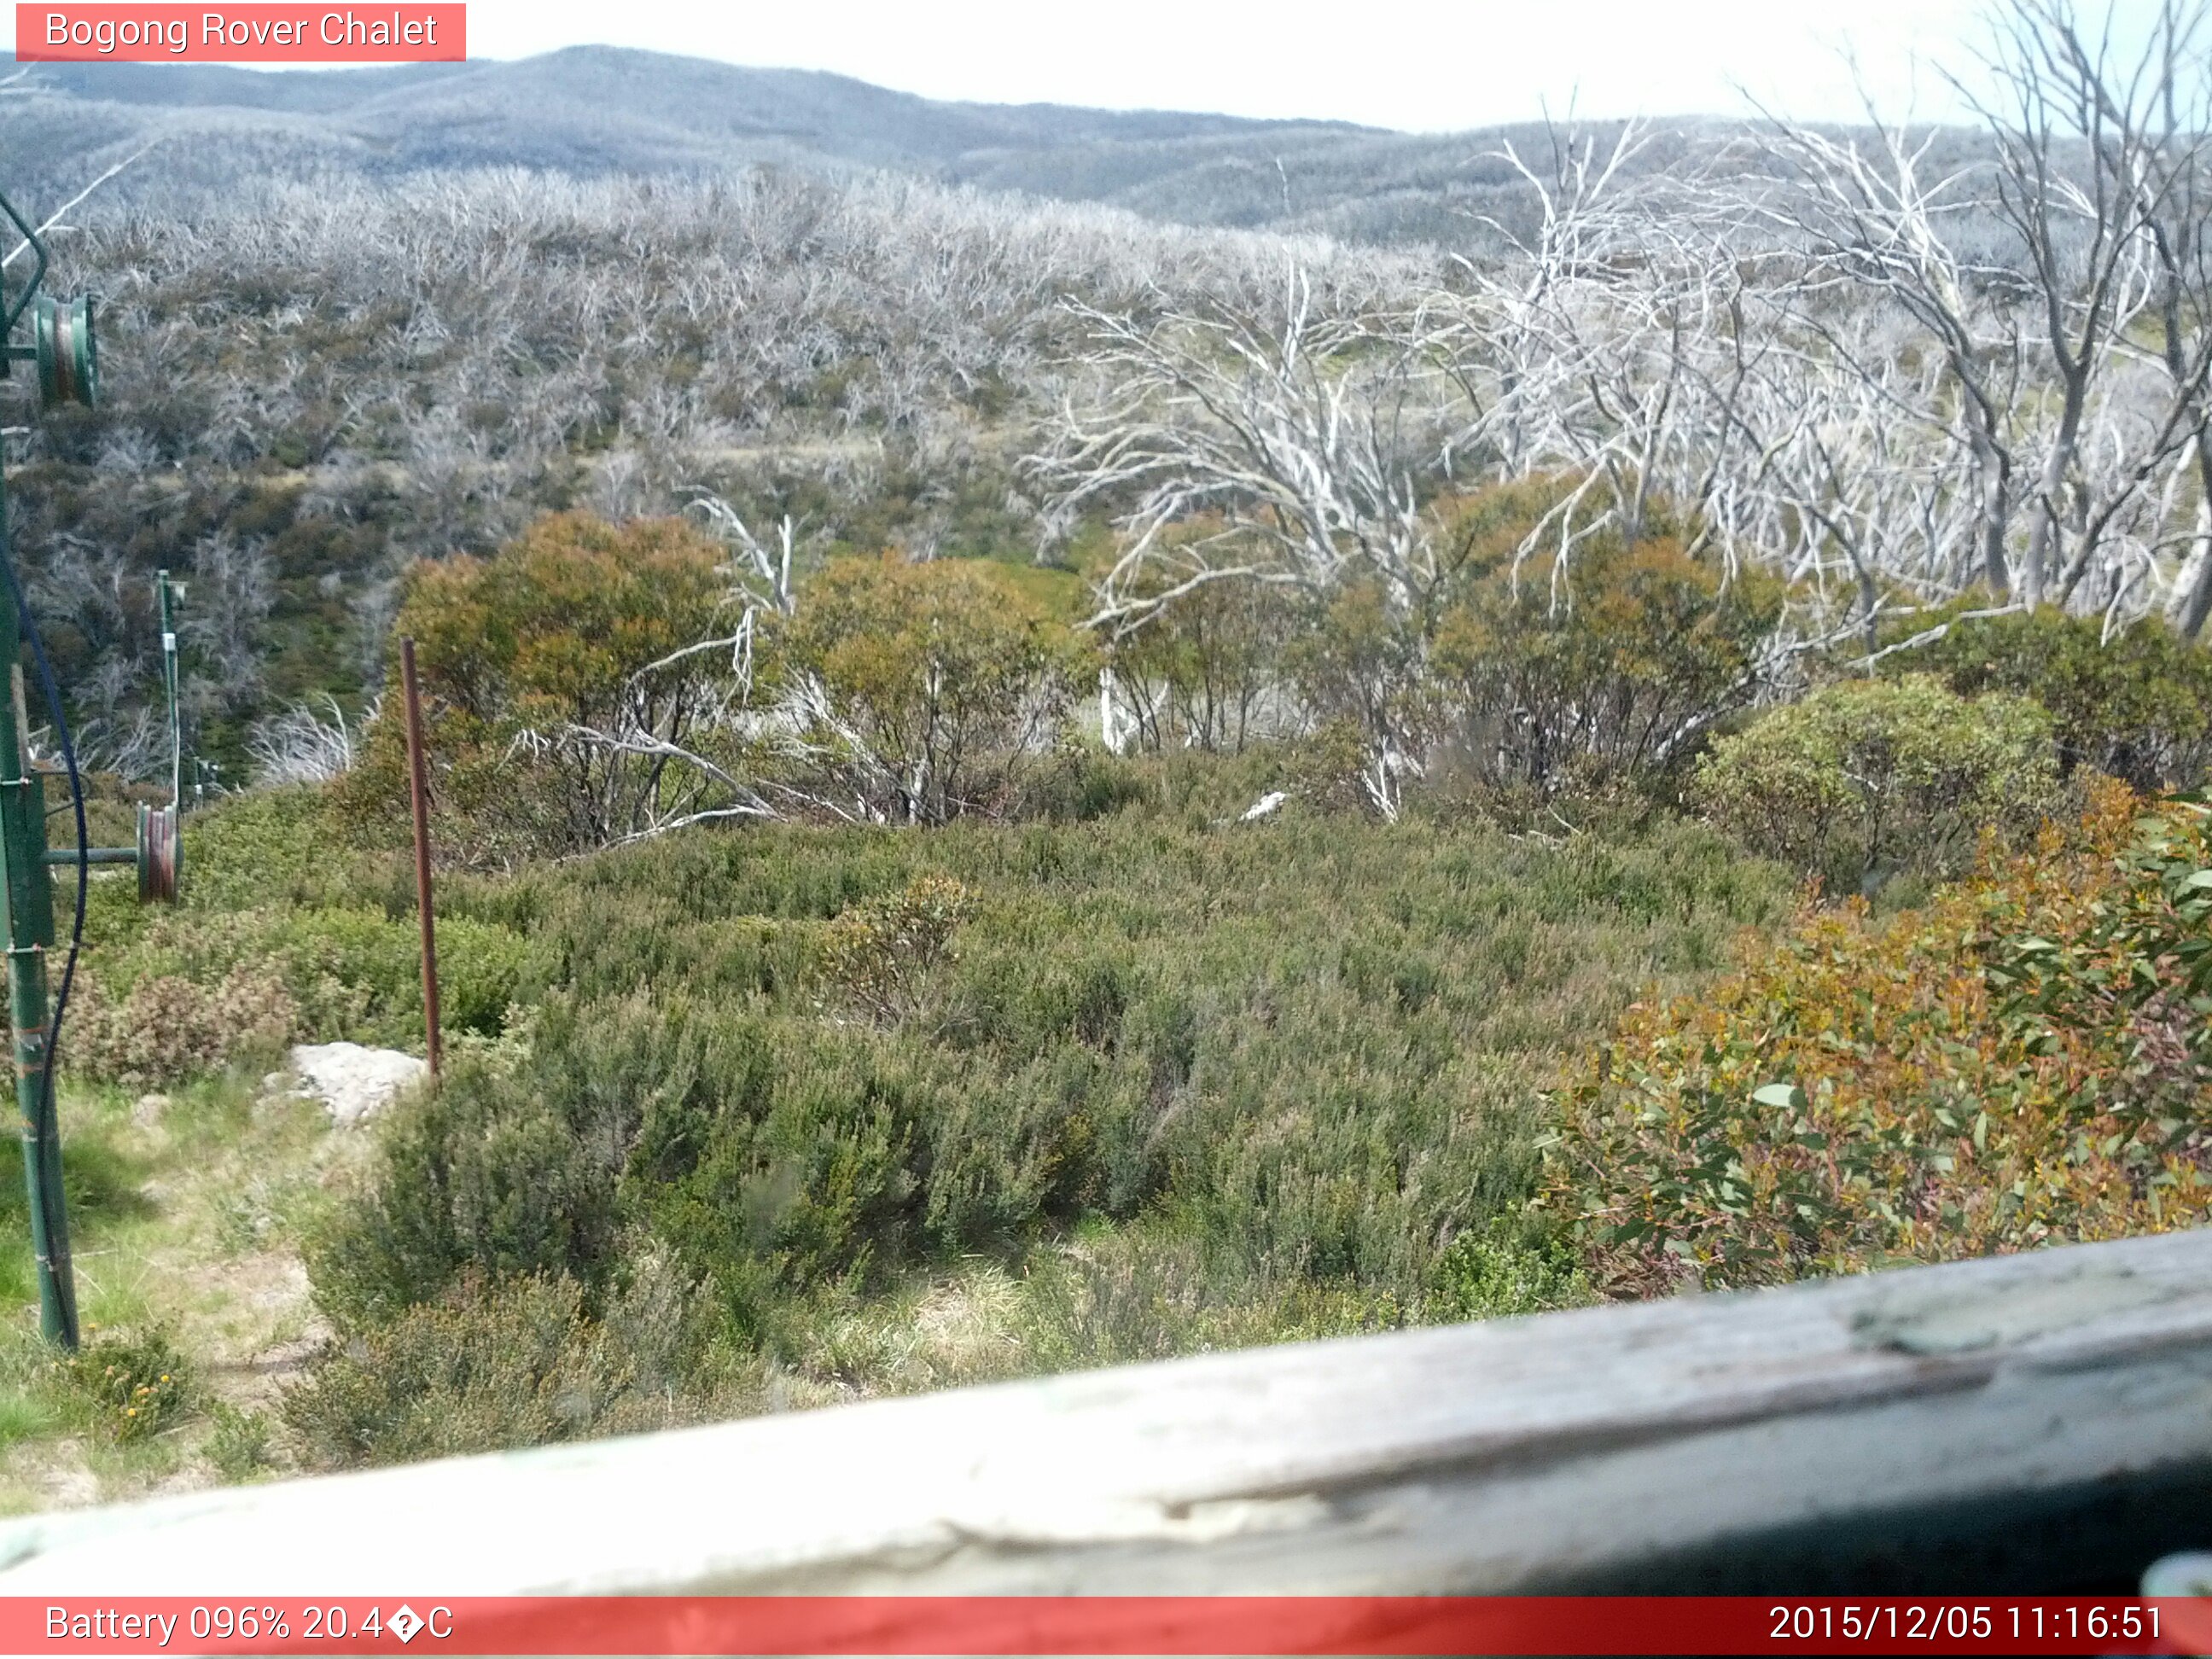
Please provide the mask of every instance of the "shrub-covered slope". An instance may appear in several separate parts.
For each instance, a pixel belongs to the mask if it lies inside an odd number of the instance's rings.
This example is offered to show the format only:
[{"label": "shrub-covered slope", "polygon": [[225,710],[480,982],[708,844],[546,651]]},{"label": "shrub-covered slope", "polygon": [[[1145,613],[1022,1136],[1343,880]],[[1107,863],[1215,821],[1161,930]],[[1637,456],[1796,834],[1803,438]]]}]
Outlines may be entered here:
[{"label": "shrub-covered slope", "polygon": [[[1387,825],[1293,806],[1259,823],[1234,821],[1284,763],[1268,757],[1128,766],[1106,816],[1058,823],[705,831],[497,878],[450,877],[441,888],[441,957],[458,1005],[446,1087],[378,1126],[374,1167],[313,1231],[313,1289],[344,1339],[287,1407],[301,1455],[338,1462],[591,1432],[854,1390],[896,1389],[1546,1304],[1585,1293],[1518,1218],[1534,1182],[1547,1086],[1644,984],[1687,985],[1724,959],[1734,934],[1786,910],[1786,879],[1691,824],[1554,843],[1441,817]],[[298,792],[253,797],[196,820],[191,907],[151,920],[103,893],[90,963],[111,1003],[155,981],[213,986],[247,971],[288,987],[301,1037],[419,1033],[402,863],[343,851],[319,797]]]}]

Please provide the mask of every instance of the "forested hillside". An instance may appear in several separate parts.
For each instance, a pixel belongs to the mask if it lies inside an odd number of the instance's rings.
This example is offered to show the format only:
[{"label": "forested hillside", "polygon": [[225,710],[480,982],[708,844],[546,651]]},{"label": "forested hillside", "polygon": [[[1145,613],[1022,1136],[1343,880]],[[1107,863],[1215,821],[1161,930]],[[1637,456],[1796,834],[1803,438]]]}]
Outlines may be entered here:
[{"label": "forested hillside", "polygon": [[1287,255],[1313,258],[1353,304],[1371,304],[1406,281],[1404,256],[1156,227],[1119,215],[1022,204],[881,178],[841,184],[754,172],[708,185],[485,173],[253,191],[203,214],[104,216],[65,242],[62,282],[97,281],[105,295],[106,398],[100,411],[44,422],[21,439],[22,538],[61,658],[93,720],[125,719],[152,642],[137,580],[164,559],[198,579],[188,619],[204,748],[235,763],[237,725],[285,701],[327,691],[355,702],[375,678],[392,581],[411,559],[489,550],[540,512],[586,504],[613,516],[680,510],[696,490],[719,490],[763,525],[793,514],[809,553],[890,545],[1030,559],[1038,551],[1041,491],[1015,469],[1060,388],[1082,331],[1062,300],[1152,307],[1167,297],[1263,304]]},{"label": "forested hillside", "polygon": [[118,191],[127,199],[159,203],[182,187],[237,188],[259,179],[308,179],[331,174],[384,178],[428,169],[514,167],[584,175],[703,177],[764,164],[836,177],[868,167],[929,180],[1116,206],[1162,220],[1401,241],[1464,236],[1480,214],[1510,205],[1512,173],[1488,155],[1500,134],[1421,137],[1324,122],[1257,121],[1199,113],[941,103],[822,73],[747,68],[637,52],[586,46],[523,61],[351,71],[265,73],[195,65],[33,65],[0,89],[0,130],[28,188],[70,191],[97,169],[155,145]]}]

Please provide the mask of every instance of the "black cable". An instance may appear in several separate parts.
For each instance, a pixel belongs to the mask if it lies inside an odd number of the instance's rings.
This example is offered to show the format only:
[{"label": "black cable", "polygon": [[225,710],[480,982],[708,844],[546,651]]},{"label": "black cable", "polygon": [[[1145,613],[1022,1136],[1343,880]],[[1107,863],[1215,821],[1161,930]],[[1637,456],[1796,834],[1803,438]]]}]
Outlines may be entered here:
[{"label": "black cable", "polygon": [[[87,912],[89,866],[89,835],[82,780],[58,685],[20,580],[10,559],[0,558],[0,568],[15,609],[22,636],[30,647],[45,699],[54,725],[69,781],[76,834],[76,890],[70,947],[56,994],[48,1031],[40,1119],[34,1128],[43,1161],[46,1136],[57,1134],[55,1095],[60,1036],[77,963]],[[79,1341],[73,1287],[64,1295],[65,1343],[73,1350]],[[51,1261],[56,1239],[65,1238],[66,1217],[57,1217],[48,1206],[45,1218]],[[38,1184],[42,1207],[51,1206],[51,1195],[43,1177]],[[21,763],[28,777],[28,756]],[[43,867],[35,878],[46,878]]]}]

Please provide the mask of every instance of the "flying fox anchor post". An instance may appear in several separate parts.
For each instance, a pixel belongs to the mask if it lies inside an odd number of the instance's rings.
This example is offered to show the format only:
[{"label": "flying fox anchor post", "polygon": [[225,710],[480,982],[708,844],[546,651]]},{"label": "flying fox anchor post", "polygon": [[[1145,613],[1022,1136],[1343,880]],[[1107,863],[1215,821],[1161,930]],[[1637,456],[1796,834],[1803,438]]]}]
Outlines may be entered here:
[{"label": "flying fox anchor post", "polygon": [[[137,846],[125,849],[88,845],[81,786],[63,705],[14,564],[8,524],[3,436],[0,436],[0,659],[9,676],[6,706],[0,708],[0,903],[4,903],[9,1000],[29,1213],[44,1336],[72,1351],[79,1338],[52,1065],[82,930],[84,884],[93,865],[131,864],[137,867],[141,900],[171,902],[175,897],[181,856],[178,820],[182,747],[173,603],[179,593],[164,569],[156,581],[171,751],[167,806],[139,806]],[[0,378],[9,378],[17,362],[32,364],[40,409],[94,404],[98,387],[93,301],[88,295],[62,301],[40,292],[48,265],[46,251],[33,228],[0,195],[0,213],[21,238],[8,261],[28,251],[31,273],[11,298],[0,265]],[[28,644],[59,751],[59,769],[34,766],[22,658]],[[51,869],[72,866],[77,875],[74,925],[56,999],[48,962],[57,939]],[[46,777],[54,769],[65,777],[73,826],[70,847],[48,847]],[[16,326],[28,318],[28,340],[17,343]]]}]

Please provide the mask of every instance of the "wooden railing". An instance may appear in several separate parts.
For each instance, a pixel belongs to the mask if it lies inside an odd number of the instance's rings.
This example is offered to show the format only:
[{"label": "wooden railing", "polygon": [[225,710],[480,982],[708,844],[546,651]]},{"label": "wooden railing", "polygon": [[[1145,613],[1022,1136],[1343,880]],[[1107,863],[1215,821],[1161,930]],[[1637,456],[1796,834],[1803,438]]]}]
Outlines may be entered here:
[{"label": "wooden railing", "polygon": [[0,1528],[0,1593],[503,1594],[555,1591],[1462,1592],[1516,1589],[2125,1589],[2156,1555],[2212,1543],[2212,1230],[1791,1287],[1212,1356],[600,1443],[201,1493],[12,1522]]}]

